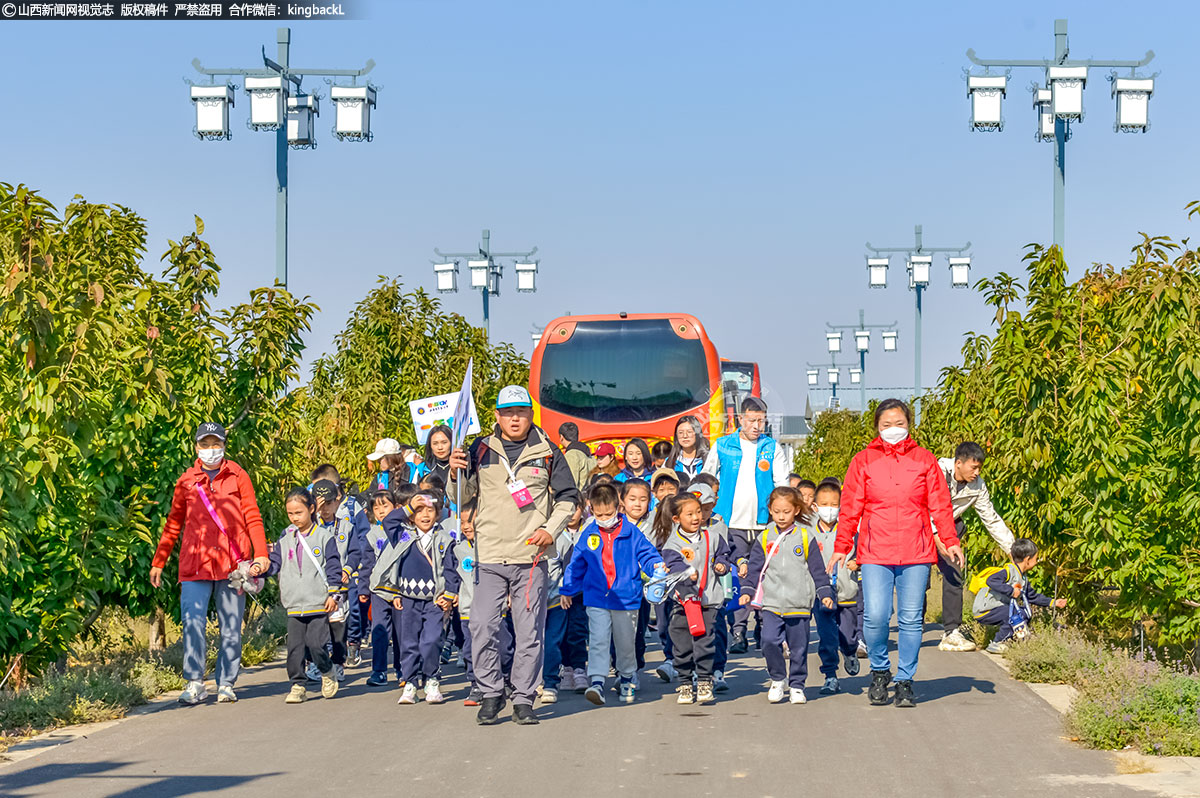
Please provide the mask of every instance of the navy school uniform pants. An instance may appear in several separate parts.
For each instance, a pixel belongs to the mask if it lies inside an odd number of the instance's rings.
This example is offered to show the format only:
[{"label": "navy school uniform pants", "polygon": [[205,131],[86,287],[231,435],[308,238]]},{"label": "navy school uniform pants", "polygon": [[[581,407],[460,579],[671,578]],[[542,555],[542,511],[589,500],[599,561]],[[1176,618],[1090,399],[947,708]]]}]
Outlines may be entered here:
[{"label": "navy school uniform pants", "polygon": [[586,610],[581,601],[575,601],[567,612],[567,625],[563,643],[562,656],[563,664],[574,669],[586,669],[587,661],[588,635],[588,620]]},{"label": "navy school uniform pants", "polygon": [[639,607],[636,621],[635,634],[635,651],[637,670],[645,669],[646,635],[648,629],[650,617],[650,604],[643,598]]},{"label": "navy school uniform pants", "polygon": [[[715,622],[714,633],[714,670],[724,672],[727,666],[730,629],[735,615],[722,606],[718,611]],[[681,612],[681,608],[676,608],[674,612]]]},{"label": "navy school uniform pants", "polygon": [[[506,681],[510,678],[515,652],[515,637],[511,617],[506,614],[502,623],[499,628],[501,669]],[[472,687],[476,687],[472,651],[472,639],[470,629],[469,617],[461,617],[464,639],[461,649],[469,681]]]},{"label": "navy school uniform pants", "polygon": [[675,607],[672,611],[669,627],[673,646],[673,660],[681,682],[688,683],[694,673],[700,681],[711,681],[713,677],[716,634],[715,630],[718,614],[718,607],[702,607],[702,615],[706,633],[699,637],[693,637],[689,629],[685,611],[680,607]]},{"label": "navy school uniform pants", "polygon": [[349,644],[359,644],[370,641],[371,629],[368,613],[370,602],[362,602],[358,599],[361,594],[358,589],[354,589],[349,594],[350,608],[347,624],[346,638]]},{"label": "navy school uniform pants", "polygon": [[403,608],[400,612],[400,634],[401,648],[400,665],[401,679],[406,682],[413,681],[421,683],[425,680],[438,677],[440,673],[440,661],[441,639],[445,612],[431,600],[427,600],[404,597],[402,601]]},{"label": "navy school uniform pants", "polygon": [[669,624],[672,613],[673,602],[668,600],[656,605],[656,622],[657,630],[665,661],[670,661],[672,658],[672,643],[670,635]]},{"label": "navy school uniform pants", "polygon": [[[782,616],[764,609],[761,614],[763,630],[762,637],[762,653],[765,660],[769,676],[772,681],[788,681],[790,688],[803,689],[807,678],[807,657],[810,628],[810,618],[806,616]],[[789,649],[789,658],[785,660],[782,649],[785,640]]]},{"label": "navy school uniform pants", "polygon": [[981,625],[998,627],[994,642],[1004,642],[1013,637],[1014,631],[1010,623],[1010,607],[1006,606],[995,607],[976,619]]},{"label": "navy school uniform pants", "polygon": [[292,683],[303,685],[306,681],[305,667],[306,655],[314,661],[321,674],[328,675],[332,669],[333,665],[326,647],[330,641],[330,629],[326,613],[303,616],[288,616],[287,621],[287,652],[286,665],[288,676]]},{"label": "navy school uniform pants", "polygon": [[372,593],[370,600],[371,610],[371,646],[372,672],[386,675],[389,642],[392,647],[394,668],[399,678],[401,673],[400,653],[401,649],[401,613],[394,610],[391,603]]},{"label": "navy school uniform pants", "polygon": [[820,671],[825,676],[836,676],[839,664],[839,652],[850,657],[856,656],[857,647],[856,628],[858,620],[855,604],[837,605],[831,610],[821,606],[818,600],[814,613],[818,637],[818,652],[821,664]]}]

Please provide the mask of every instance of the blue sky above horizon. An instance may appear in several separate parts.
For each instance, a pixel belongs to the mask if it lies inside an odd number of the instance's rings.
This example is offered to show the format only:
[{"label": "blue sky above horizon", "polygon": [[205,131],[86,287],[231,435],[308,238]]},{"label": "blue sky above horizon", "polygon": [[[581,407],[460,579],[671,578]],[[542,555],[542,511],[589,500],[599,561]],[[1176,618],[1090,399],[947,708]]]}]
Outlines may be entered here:
[{"label": "blue sky above horizon", "polygon": [[[985,58],[1040,58],[1052,55],[1054,18],[1069,18],[1072,57],[1135,59],[1153,48],[1158,78],[1147,135],[1115,134],[1106,70],[1091,71],[1083,120],[1067,149],[1067,256],[1075,276],[1093,262],[1124,263],[1140,231],[1182,237],[1196,234],[1182,207],[1199,197],[1200,57],[1192,39],[1200,11],[1183,3],[1012,3],[1001,6],[957,3],[826,5],[799,3],[642,2],[572,3],[375,0],[365,21],[292,23],[292,64],[352,68],[374,57],[373,82],[381,86],[371,144],[341,144],[329,135],[333,109],[324,108],[317,150],[291,153],[291,289],[323,307],[308,338],[310,359],[328,348],[354,303],[384,274],[433,290],[432,252],[472,249],[487,226],[494,250],[540,249],[539,292],[517,295],[511,271],[492,307],[492,336],[530,351],[530,330],[563,313],[687,311],[701,318],[723,357],[758,360],[775,410],[803,412],[806,362],[825,362],[824,323],[851,324],[864,307],[868,322],[898,322],[901,352],[885,355],[877,337],[866,366],[869,387],[911,385],[913,302],[897,258],[886,291],[867,289],[864,244],[907,246],[919,222],[929,246],[973,244],[973,279],[1020,270],[1024,245],[1050,240],[1052,147],[1033,141],[1034,118],[1026,88],[1038,71],[1020,69],[1011,76],[1004,133],[971,134],[963,71],[968,46]],[[74,195],[132,207],[149,220],[149,265],[200,215],[223,268],[221,302],[234,303],[274,276],[273,136],[246,130],[247,97],[238,95],[232,142],[197,141],[185,82],[193,56],[210,65],[253,65],[262,45],[274,52],[275,23],[85,23],[11,22],[0,25],[6,123],[0,133],[1,180],[32,185],[61,207]],[[977,293],[951,290],[944,259],[925,298],[924,385],[957,359],[963,332],[989,329],[991,316]],[[479,294],[444,295],[445,306],[481,323]]]}]

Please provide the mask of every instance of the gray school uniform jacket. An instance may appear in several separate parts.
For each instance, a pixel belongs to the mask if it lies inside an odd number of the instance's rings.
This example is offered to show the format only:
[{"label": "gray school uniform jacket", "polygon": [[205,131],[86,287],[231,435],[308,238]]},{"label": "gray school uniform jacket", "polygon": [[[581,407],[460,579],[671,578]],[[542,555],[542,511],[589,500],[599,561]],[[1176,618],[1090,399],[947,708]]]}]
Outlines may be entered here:
[{"label": "gray school uniform jacket", "polygon": [[300,543],[296,526],[289,526],[270,548],[267,576],[278,575],[281,603],[289,616],[325,615],[325,602],[331,596],[339,594],[343,590],[341,582],[342,570],[335,539],[330,529],[316,525],[303,537],[321,568],[316,567]]},{"label": "gray school uniform jacket", "polygon": [[[741,585],[741,593],[755,597],[761,578],[762,584],[762,608],[782,617],[809,617],[818,598],[834,598],[822,556],[810,530],[798,524],[782,536],[773,522],[766,529],[759,532],[751,543],[747,576]],[[768,564],[766,558],[775,541],[782,537],[782,541]]]},{"label": "gray school uniform jacket", "polygon": [[[395,542],[384,549],[372,571],[369,583],[370,590],[389,602],[401,596],[400,589],[400,571],[402,558],[417,541],[420,533],[415,528],[406,524]],[[433,597],[438,598],[445,592],[444,565],[446,552],[454,544],[458,532],[445,530],[438,524],[432,529],[433,539],[431,568],[435,584]]]},{"label": "gray school uniform jacket", "polygon": [[443,563],[443,580],[446,595],[457,598],[457,607],[462,621],[469,621],[475,583],[476,552],[473,542],[461,536],[449,549]]},{"label": "gray school uniform jacket", "polygon": [[[701,575],[707,570],[707,577],[702,585],[698,582],[684,582],[680,584],[680,593],[693,589],[699,592],[700,605],[707,608],[723,606],[726,599],[725,591],[713,566],[720,563],[728,569],[732,567],[728,542],[709,528],[703,528],[693,535],[686,535],[677,526],[662,547],[664,565],[669,573],[679,573],[693,566]],[[707,569],[705,562],[706,547],[708,551]]]},{"label": "gray school uniform jacket", "polygon": [[562,583],[569,558],[579,532],[577,529],[573,536],[568,530],[564,529],[554,537],[554,544],[542,554],[547,563],[547,608],[556,608],[560,606]]},{"label": "gray school uniform jacket", "polygon": [[[852,605],[856,603],[856,599],[860,586],[857,574],[846,567],[844,563],[837,568],[837,579],[836,602],[840,605]],[[830,530],[824,532],[820,528],[819,523],[815,523],[809,530],[811,540],[815,542],[818,547],[826,567],[833,554],[837,531],[836,522]],[[853,547],[847,559],[854,559],[855,551]]]}]

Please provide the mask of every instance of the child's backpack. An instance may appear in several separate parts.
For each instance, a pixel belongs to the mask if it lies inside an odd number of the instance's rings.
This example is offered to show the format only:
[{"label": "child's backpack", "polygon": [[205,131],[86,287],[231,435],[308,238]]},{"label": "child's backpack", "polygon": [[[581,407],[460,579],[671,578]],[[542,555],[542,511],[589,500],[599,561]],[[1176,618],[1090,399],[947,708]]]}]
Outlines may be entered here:
[{"label": "child's backpack", "polygon": [[1010,566],[1006,565],[987,568],[973,576],[968,586],[969,591],[973,594],[979,594],[986,586],[987,581],[992,575],[1006,570]]}]

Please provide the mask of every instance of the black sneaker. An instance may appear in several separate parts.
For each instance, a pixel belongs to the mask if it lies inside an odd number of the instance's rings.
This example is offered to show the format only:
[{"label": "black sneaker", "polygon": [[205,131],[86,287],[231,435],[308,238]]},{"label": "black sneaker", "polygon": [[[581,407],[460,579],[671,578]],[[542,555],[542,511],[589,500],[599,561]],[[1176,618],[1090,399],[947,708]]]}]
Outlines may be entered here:
[{"label": "black sneaker", "polygon": [[519,725],[536,725],[540,723],[534,711],[532,705],[526,704],[513,704],[512,720]]},{"label": "black sneaker", "polygon": [[889,691],[888,687],[891,680],[891,671],[872,671],[872,681],[868,691],[868,696],[870,704],[876,706],[881,706],[889,703]]},{"label": "black sneaker", "polygon": [[499,721],[499,715],[505,704],[505,699],[501,696],[494,697],[486,697],[482,699],[476,720],[478,725],[493,725]]},{"label": "black sneaker", "polygon": [[728,647],[728,653],[733,654],[743,654],[748,652],[748,646],[746,636],[742,633],[735,633]]},{"label": "black sneaker", "polygon": [[913,691],[912,682],[908,680],[897,681],[895,687],[895,706],[902,708],[912,708],[916,706],[915,696]]},{"label": "black sneaker", "polygon": [[386,674],[373,671],[366,681],[366,686],[385,686],[387,683],[387,678]]}]

